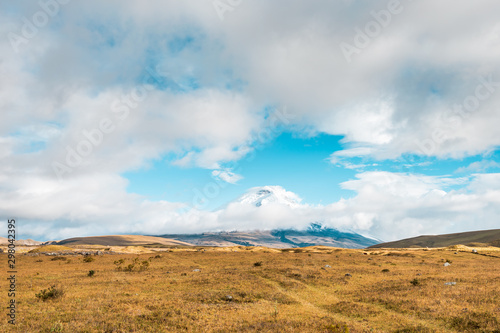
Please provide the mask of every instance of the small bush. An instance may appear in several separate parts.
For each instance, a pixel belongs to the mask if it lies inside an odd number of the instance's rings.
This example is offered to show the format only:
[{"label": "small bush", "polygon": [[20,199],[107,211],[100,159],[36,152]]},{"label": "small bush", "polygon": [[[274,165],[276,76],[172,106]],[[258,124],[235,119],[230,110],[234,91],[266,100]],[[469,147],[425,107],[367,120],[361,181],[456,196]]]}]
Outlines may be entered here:
[{"label": "small bush", "polygon": [[416,278],[410,281],[410,282],[413,286],[417,286],[420,285],[420,281]]},{"label": "small bush", "polygon": [[334,325],[330,325],[326,327],[327,332],[340,333],[349,333],[349,329],[346,324],[342,325],[336,324]]},{"label": "small bush", "polygon": [[86,262],[87,263],[95,261],[95,260],[94,258],[90,256],[87,256],[83,258],[83,262]]},{"label": "small bush", "polygon": [[132,272],[135,266],[134,264],[129,264],[128,266],[124,268],[125,271]]},{"label": "small bush", "polygon": [[386,273],[391,271],[388,269],[384,269],[383,268],[382,272]]},{"label": "small bush", "polygon": [[91,277],[95,275],[95,271],[94,270],[90,270],[88,273],[88,276]]},{"label": "small bush", "polygon": [[115,266],[116,265],[119,265],[124,263],[125,261],[125,259],[120,259],[116,261],[114,261]]},{"label": "small bush", "polygon": [[140,267],[139,266],[139,271],[143,271],[148,269],[150,264],[149,261],[143,261]]},{"label": "small bush", "polygon": [[50,287],[50,288],[42,290],[37,294],[34,295],[40,300],[44,301],[52,299],[56,299],[60,298],[64,295],[64,291],[61,287],[57,287],[54,285]]},{"label": "small bush", "polygon": [[262,261],[258,261],[260,262],[256,262],[252,265],[254,265],[254,267],[258,267],[262,266],[263,262],[262,264]]}]

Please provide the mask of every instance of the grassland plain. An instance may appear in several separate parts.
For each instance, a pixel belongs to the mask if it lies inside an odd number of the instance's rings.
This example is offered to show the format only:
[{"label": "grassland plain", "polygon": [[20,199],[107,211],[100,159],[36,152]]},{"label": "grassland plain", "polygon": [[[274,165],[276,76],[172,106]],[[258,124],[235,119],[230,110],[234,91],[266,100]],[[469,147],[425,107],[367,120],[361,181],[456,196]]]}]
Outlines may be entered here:
[{"label": "grassland plain", "polygon": [[[267,332],[500,332],[500,252],[491,249],[474,254],[466,248],[419,250],[390,249],[350,250],[321,247],[283,250],[235,247],[222,249],[179,249],[166,252],[94,256],[94,260],[84,261],[82,256],[53,257],[40,255],[35,257],[18,254],[17,295],[18,309],[16,326],[8,325],[6,317],[7,279],[1,279],[0,286],[3,311],[0,332]],[[43,301],[35,295],[52,286],[64,291],[63,297]],[[6,253],[0,256],[2,272],[7,272]],[[443,266],[446,261],[452,263],[447,267]],[[454,281],[456,285],[444,285]]]}]

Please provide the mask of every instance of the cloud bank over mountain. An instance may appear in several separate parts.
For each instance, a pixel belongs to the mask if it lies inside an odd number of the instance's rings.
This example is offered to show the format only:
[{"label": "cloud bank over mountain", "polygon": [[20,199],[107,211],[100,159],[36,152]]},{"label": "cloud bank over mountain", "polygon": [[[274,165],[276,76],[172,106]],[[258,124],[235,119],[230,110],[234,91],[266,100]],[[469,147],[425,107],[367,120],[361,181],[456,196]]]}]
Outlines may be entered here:
[{"label": "cloud bank over mountain", "polygon": [[[499,2],[483,0],[470,3],[451,1],[315,1],[240,1],[218,8],[213,1],[149,1],[147,5],[127,0],[71,2],[54,0],[44,2],[0,3],[0,49],[0,219],[15,217],[24,221],[27,238],[54,238],[107,233],[163,233],[304,225],[318,219],[330,225],[366,231],[386,240],[426,233],[448,232],[493,227],[499,216],[499,173],[486,173],[499,165],[489,160],[500,144],[500,43]],[[130,181],[122,174],[134,170],[147,170],[155,162],[173,154],[170,164],[180,167],[205,169],[219,180],[235,185],[246,177],[229,166],[255,152],[255,143],[272,142],[269,132],[289,131],[307,136],[325,134],[342,136],[343,149],[330,152],[331,165],[357,170],[357,176],[338,185],[353,192],[351,197],[318,206],[299,203],[293,207],[270,204],[257,209],[243,204],[230,204],[220,211],[207,211],[184,201],[152,200],[127,190]],[[461,167],[461,175],[423,175],[413,171],[413,157],[459,160],[472,155],[484,156],[485,163]],[[386,160],[407,165],[405,174],[382,169],[365,171],[363,165],[373,165]],[[276,114],[284,105],[287,111]]]}]

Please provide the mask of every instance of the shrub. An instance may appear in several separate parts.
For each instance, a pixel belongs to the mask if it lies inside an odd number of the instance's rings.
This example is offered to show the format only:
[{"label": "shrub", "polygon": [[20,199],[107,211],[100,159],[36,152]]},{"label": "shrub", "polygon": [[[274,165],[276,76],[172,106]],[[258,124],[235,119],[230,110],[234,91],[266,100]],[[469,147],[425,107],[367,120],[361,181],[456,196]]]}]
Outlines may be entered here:
[{"label": "shrub", "polygon": [[149,267],[149,261],[143,261],[140,267],[139,266],[139,271],[143,271],[148,269]]},{"label": "shrub", "polygon": [[88,276],[91,277],[95,275],[95,271],[94,270],[90,270],[88,273]]},{"label": "shrub", "polygon": [[262,266],[263,262],[262,264],[262,261],[257,261],[259,262],[255,262],[254,265],[253,263],[254,267],[258,267]]},{"label": "shrub", "polygon": [[116,261],[114,261],[115,266],[116,265],[119,265],[124,263],[125,261],[125,259],[120,259]]},{"label": "shrub", "polygon": [[409,282],[414,286],[416,286],[420,284],[420,281],[416,278],[411,281]]},{"label": "shrub", "polygon": [[388,269],[383,269],[382,272],[387,273],[385,272],[390,272],[390,270]]},{"label": "shrub", "polygon": [[86,262],[87,263],[95,261],[95,260],[94,258],[90,256],[86,256],[85,258],[84,256],[83,262]]},{"label": "shrub", "polygon": [[50,288],[42,290],[37,294],[35,294],[35,296],[43,301],[45,301],[51,299],[56,299],[60,298],[64,295],[64,291],[61,287],[57,287],[54,285],[50,287]]},{"label": "shrub", "polygon": [[133,271],[133,270],[135,266],[134,264],[129,264],[128,266],[124,268],[124,270],[129,272]]},{"label": "shrub", "polygon": [[336,324],[334,325],[330,325],[326,327],[327,332],[342,333],[349,333],[349,329],[346,324],[342,325]]}]

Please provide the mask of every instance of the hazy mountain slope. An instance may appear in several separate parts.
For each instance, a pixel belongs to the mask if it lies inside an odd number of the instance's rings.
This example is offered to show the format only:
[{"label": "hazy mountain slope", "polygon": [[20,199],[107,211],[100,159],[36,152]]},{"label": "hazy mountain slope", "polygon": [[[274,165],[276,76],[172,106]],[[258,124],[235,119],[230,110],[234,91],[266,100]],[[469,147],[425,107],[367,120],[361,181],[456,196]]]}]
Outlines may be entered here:
[{"label": "hazy mountain slope", "polygon": [[[43,243],[41,242],[30,239],[22,240],[24,239],[18,239],[20,240],[16,240],[15,243],[17,245],[26,245],[24,246],[39,245]],[[7,245],[9,244],[8,239],[9,238],[1,237],[0,238],[0,245]]]},{"label": "hazy mountain slope", "polygon": [[364,248],[378,243],[376,240],[365,237],[356,233],[338,231],[336,229],[324,227],[318,223],[313,223],[306,230],[286,229],[279,229],[267,231],[227,232],[220,232],[196,234],[188,234],[166,235],[160,236],[200,246],[233,246],[237,245],[250,246],[260,246],[276,248],[281,248],[304,247],[318,245],[346,248]]},{"label": "hazy mountain slope", "polygon": [[468,232],[440,235],[426,235],[392,242],[382,243],[371,246],[371,248],[398,248],[421,247],[445,247],[453,245],[460,245],[458,244],[467,245],[473,243],[482,243],[494,246],[500,246],[500,229],[495,229],[493,230],[489,230]]}]

